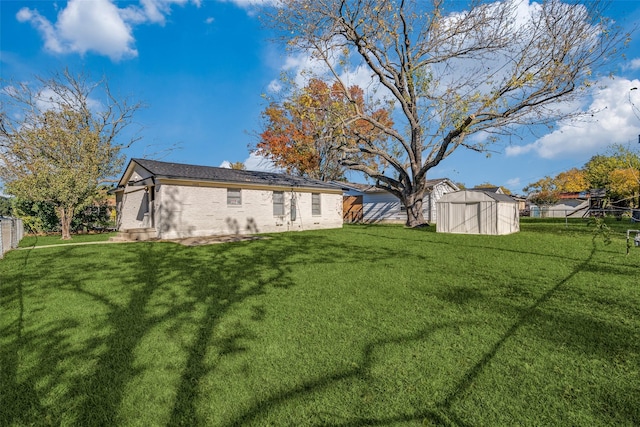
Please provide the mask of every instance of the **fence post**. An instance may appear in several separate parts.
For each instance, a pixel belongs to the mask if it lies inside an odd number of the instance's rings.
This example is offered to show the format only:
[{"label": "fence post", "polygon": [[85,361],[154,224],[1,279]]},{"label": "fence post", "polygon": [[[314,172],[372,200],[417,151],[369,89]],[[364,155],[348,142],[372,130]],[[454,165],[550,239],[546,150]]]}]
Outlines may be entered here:
[{"label": "fence post", "polygon": [[18,247],[20,241],[24,235],[24,228],[22,220],[18,218],[0,218],[0,258],[3,258],[5,252]]},{"label": "fence post", "polygon": [[11,222],[11,239],[10,248],[16,248],[17,246],[17,240],[16,242],[17,234],[17,228],[16,219],[12,217]]},{"label": "fence post", "polygon": [[4,219],[0,218],[0,259],[3,258],[4,254]]}]

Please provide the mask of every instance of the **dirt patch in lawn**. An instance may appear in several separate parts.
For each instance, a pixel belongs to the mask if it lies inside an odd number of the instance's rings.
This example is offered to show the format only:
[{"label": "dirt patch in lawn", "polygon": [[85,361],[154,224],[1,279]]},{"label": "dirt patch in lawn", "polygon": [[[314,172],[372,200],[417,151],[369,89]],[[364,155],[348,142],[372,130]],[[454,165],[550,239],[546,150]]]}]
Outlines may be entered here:
[{"label": "dirt patch in lawn", "polygon": [[191,237],[176,239],[164,240],[181,244],[185,246],[197,246],[214,244],[219,243],[224,243],[244,241],[265,239],[266,237],[259,236],[245,235],[220,235],[218,236]]}]

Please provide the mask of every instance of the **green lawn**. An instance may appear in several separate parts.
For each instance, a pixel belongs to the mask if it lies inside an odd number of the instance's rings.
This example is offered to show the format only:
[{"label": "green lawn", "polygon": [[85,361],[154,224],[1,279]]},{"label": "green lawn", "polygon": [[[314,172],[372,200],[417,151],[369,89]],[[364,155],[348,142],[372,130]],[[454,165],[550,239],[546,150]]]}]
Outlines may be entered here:
[{"label": "green lawn", "polygon": [[62,240],[60,234],[42,236],[36,235],[26,235],[19,243],[19,247],[24,248],[28,247],[41,246],[75,243],[82,243],[95,242],[108,241],[110,237],[117,236],[116,232],[111,232],[109,233],[81,234],[73,234],[71,240]]},{"label": "green lawn", "polygon": [[0,425],[137,425],[141,426],[324,425],[352,426],[369,425],[549,426],[640,425],[640,248],[632,248],[627,257],[623,231],[634,224],[617,224],[611,245],[604,245],[585,225],[523,220],[521,233],[498,237],[436,234],[432,228],[413,230],[392,226],[346,226],[340,230],[276,234],[270,239],[189,248],[171,243],[139,243],[108,245],[70,246],[8,252],[0,263]]}]

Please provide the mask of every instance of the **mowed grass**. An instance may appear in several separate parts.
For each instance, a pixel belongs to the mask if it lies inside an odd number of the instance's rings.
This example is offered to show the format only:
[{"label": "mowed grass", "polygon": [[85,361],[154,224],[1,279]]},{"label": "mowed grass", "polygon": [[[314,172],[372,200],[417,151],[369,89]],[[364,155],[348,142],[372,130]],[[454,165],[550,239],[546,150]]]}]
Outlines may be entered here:
[{"label": "mowed grass", "polygon": [[108,233],[78,234],[73,234],[70,240],[62,240],[60,234],[42,235],[27,235],[20,241],[18,246],[22,248],[64,244],[77,243],[83,243],[108,241],[110,237],[114,237],[118,234],[114,232],[110,232]]},{"label": "mowed grass", "polygon": [[607,246],[581,223],[569,227],[551,222],[523,222],[521,233],[505,236],[438,235],[433,228],[414,230],[391,226],[347,226],[338,230],[276,234],[265,240],[195,247],[166,243],[72,246],[8,252],[0,263],[0,425],[192,425],[221,426],[244,425],[304,426],[417,425],[503,426],[522,425],[640,425],[640,249],[632,247],[628,257],[621,227]]}]

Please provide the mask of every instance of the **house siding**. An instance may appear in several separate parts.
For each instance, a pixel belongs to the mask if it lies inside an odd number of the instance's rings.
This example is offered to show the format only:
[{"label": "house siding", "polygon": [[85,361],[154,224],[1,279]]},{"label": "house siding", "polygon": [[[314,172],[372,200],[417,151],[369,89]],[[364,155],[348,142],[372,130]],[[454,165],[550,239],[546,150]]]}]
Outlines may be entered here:
[{"label": "house siding", "polygon": [[[348,196],[363,196],[363,222],[370,223],[405,223],[407,219],[407,215],[400,200],[392,194],[382,190],[373,192],[369,191],[363,191],[352,190],[345,193]],[[436,203],[443,195],[458,190],[450,185],[445,181],[433,186],[431,191],[426,192],[423,199],[423,211],[424,219],[429,222],[437,222],[437,210]]]},{"label": "house siding", "polygon": [[587,200],[575,199],[565,199],[551,206],[541,208],[535,205],[531,205],[531,216],[534,217],[560,218],[569,217],[573,217],[578,218],[583,217],[589,206],[589,202]]}]

